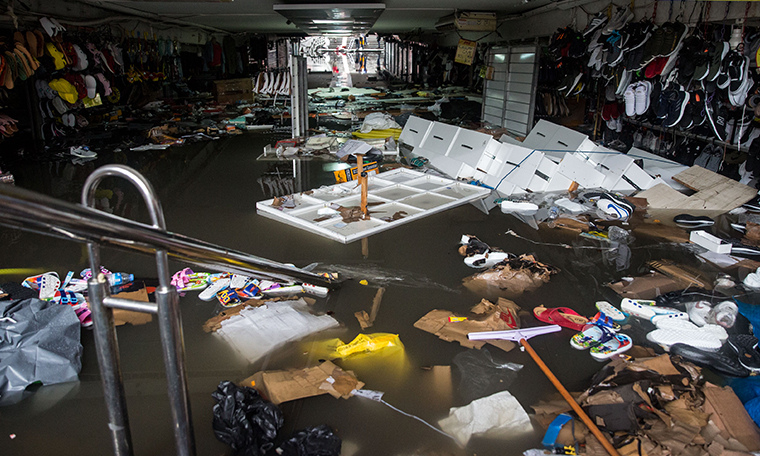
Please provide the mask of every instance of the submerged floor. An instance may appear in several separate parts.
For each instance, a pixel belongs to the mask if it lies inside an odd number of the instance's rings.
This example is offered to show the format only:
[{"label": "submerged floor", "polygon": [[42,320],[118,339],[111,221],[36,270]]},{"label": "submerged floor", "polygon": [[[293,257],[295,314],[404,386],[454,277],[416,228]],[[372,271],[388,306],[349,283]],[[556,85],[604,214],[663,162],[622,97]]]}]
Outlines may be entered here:
[{"label": "submerged floor", "polygon": [[[217,304],[202,301],[193,293],[181,298],[189,382],[198,456],[232,454],[230,448],[215,439],[211,426],[213,400],[211,394],[221,380],[238,381],[262,369],[301,368],[320,363],[314,348],[319,341],[336,336],[347,342],[361,332],[353,312],[369,309],[377,287],[387,287],[375,325],[367,331],[397,333],[406,347],[402,355],[366,357],[335,362],[346,370],[353,370],[368,389],[384,391],[386,401],[433,424],[447,415],[449,407],[465,405],[455,379],[453,392],[437,388],[425,366],[450,365],[455,355],[466,350],[413,327],[413,323],[433,308],[464,312],[484,298],[462,288],[461,279],[475,272],[464,264],[456,249],[462,234],[471,234],[492,245],[517,254],[534,252],[539,260],[562,270],[538,290],[509,298],[528,311],[539,305],[571,307],[583,315],[593,315],[595,301],[605,299],[618,304],[618,297],[602,284],[644,271],[645,260],[668,258],[698,266],[694,256],[677,246],[639,238],[633,246],[630,267],[620,270],[596,248],[600,244],[555,230],[536,231],[496,209],[488,216],[469,204],[370,237],[368,258],[362,258],[360,243],[344,245],[255,214],[255,203],[272,195],[264,193],[256,180],[272,169],[273,163],[255,160],[272,136],[248,135],[213,142],[132,156],[104,155],[88,167],[64,162],[28,162],[14,169],[17,185],[76,202],[84,179],[97,166],[113,162],[125,163],[146,174],[161,195],[169,230],[300,267],[317,261],[326,270],[356,271],[354,277],[318,305],[332,312],[344,327],[284,347],[252,366],[236,357],[228,346],[201,330],[201,324],[220,310]],[[112,452],[92,333],[82,332],[84,355],[80,382],[43,387],[18,404],[0,408],[0,455],[106,455]],[[326,395],[282,404],[285,421],[282,437],[309,426],[328,423],[343,440],[345,455],[519,455],[526,449],[539,447],[543,432],[510,440],[472,439],[466,449],[459,448],[453,441],[381,404],[358,398],[339,400]],[[118,332],[135,455],[166,455],[175,453],[157,325],[121,326]],[[1,268],[31,268],[62,273],[87,267],[86,249],[78,244],[0,228]],[[569,346],[570,329],[531,340],[532,345],[570,391],[583,390],[602,365],[583,352]],[[517,350],[507,353],[489,349],[496,360],[525,365],[508,389],[530,414],[530,405],[554,393],[554,389],[528,355]],[[156,277],[153,259],[105,249],[102,263],[113,271],[133,272],[137,277]],[[301,162],[298,179],[303,190],[335,182],[324,161]],[[576,248],[537,244],[504,233],[510,229],[535,242],[568,243]],[[4,270],[0,282],[19,281],[29,274]],[[101,188],[123,187],[129,201],[130,191],[122,184],[105,181]],[[174,263],[173,272],[187,265]],[[125,212],[139,217],[139,209]],[[537,324],[531,316],[523,324]]]}]

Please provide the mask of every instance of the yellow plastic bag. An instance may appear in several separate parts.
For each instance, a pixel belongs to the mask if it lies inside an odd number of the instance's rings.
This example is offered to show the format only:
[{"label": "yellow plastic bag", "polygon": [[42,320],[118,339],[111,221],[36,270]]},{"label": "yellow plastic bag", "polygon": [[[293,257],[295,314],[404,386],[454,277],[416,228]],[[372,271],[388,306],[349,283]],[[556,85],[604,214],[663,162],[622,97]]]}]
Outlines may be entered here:
[{"label": "yellow plastic bag", "polygon": [[353,354],[377,351],[389,347],[396,347],[402,345],[397,334],[381,333],[376,333],[372,334],[359,334],[355,339],[348,343],[340,343],[335,349],[334,357],[345,358]]}]

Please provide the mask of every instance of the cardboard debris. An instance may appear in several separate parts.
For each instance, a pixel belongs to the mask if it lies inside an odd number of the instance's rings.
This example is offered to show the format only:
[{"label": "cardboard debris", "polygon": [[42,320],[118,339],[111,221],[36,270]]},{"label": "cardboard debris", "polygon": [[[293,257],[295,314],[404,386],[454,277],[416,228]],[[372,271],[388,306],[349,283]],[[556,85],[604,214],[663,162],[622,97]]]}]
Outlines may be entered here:
[{"label": "cardboard debris", "polygon": [[712,282],[707,279],[697,270],[691,267],[684,265],[679,265],[670,260],[648,261],[647,263],[648,266],[669,277],[680,283],[682,289],[693,287],[703,288],[708,290],[712,290]]},{"label": "cardboard debris", "polygon": [[550,280],[551,276],[558,273],[560,269],[536,261],[532,255],[522,255],[517,258],[504,261],[491,268],[463,279],[463,286],[476,293],[480,293],[493,287],[514,293],[534,290]]},{"label": "cardboard debris", "polygon": [[467,334],[471,332],[519,329],[519,320],[516,315],[519,308],[515,303],[501,297],[496,305],[484,299],[470,310],[470,314],[462,321],[462,317],[449,311],[437,309],[429,312],[414,324],[415,328],[434,334],[443,340],[450,342],[455,341],[467,348],[482,348],[486,342],[505,351],[510,351],[517,345],[513,342],[504,340],[492,340],[484,341],[467,339]]},{"label": "cardboard debris", "polygon": [[[120,309],[113,309],[114,326],[118,326],[126,324],[137,325],[141,325],[152,321],[153,315],[148,313],[131,311]],[[122,299],[128,299],[143,302],[149,302],[147,290],[144,286],[142,289],[131,292],[124,292],[113,295],[115,297]]]},{"label": "cardboard debris", "polygon": [[610,288],[623,298],[638,299],[645,299],[649,300],[653,299],[657,296],[665,293],[684,289],[679,282],[665,275],[658,272],[653,272],[643,276],[635,277],[631,280],[622,280],[614,283],[608,284]]},{"label": "cardboard debris", "polygon": [[293,400],[325,394],[329,394],[336,398],[342,398],[346,399],[352,396],[352,391],[363,387],[364,383],[358,380],[352,371],[344,371],[331,362],[327,361],[318,366],[298,370],[264,371],[258,372],[240,382],[240,386],[253,387],[274,404],[278,404]]},{"label": "cardboard debris", "polygon": [[725,438],[734,438],[740,442],[750,451],[760,450],[760,431],[757,426],[752,420],[739,399],[730,387],[726,386],[722,388],[707,382],[704,388],[705,400],[704,408],[706,413],[710,414],[710,418],[721,431]]},{"label": "cardboard debris", "polygon": [[746,244],[756,246],[760,246],[760,225],[752,222],[746,222],[746,231],[743,238],[742,237],[742,242]]},{"label": "cardboard debris", "polygon": [[669,242],[684,243],[689,242],[689,232],[682,228],[673,226],[666,225],[659,223],[644,223],[634,227],[631,233],[635,236],[651,237],[664,240]]}]

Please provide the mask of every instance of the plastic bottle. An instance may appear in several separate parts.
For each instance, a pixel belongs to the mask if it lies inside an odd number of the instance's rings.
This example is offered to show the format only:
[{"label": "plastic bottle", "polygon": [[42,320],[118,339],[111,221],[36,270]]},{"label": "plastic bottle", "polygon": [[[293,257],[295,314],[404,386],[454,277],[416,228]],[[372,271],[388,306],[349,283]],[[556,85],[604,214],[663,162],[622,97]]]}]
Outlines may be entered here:
[{"label": "plastic bottle", "polygon": [[723,301],[711,310],[707,317],[707,322],[710,323],[717,324],[726,328],[731,328],[735,323],[738,312],[738,307],[733,301]]},{"label": "plastic bottle", "polygon": [[552,206],[549,211],[549,219],[553,220],[558,218],[560,213],[560,211],[558,207],[556,206]]},{"label": "plastic bottle", "polygon": [[132,282],[134,279],[134,275],[126,273],[114,273],[106,275],[110,285],[115,286],[121,285]]}]

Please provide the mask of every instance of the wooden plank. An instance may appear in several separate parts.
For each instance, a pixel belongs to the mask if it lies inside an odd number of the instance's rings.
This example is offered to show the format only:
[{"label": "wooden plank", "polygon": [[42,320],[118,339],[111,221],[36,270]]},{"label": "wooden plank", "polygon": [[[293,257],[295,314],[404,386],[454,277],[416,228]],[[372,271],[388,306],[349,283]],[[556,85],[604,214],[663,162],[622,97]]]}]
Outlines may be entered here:
[{"label": "wooden plank", "polygon": [[730,181],[735,182],[739,185],[743,185],[724,176],[695,165],[679,173],[673,177],[673,179],[685,186],[695,191],[697,191],[715,186],[726,181]]},{"label": "wooden plank", "polygon": [[640,198],[646,198],[650,208],[654,208],[663,209],[671,207],[680,207],[685,204],[688,199],[688,197],[665,184],[658,184],[650,188],[635,195]]},{"label": "wooden plank", "polygon": [[700,208],[706,210],[720,210],[727,212],[753,199],[757,194],[757,190],[734,180],[698,166],[694,166],[673,176],[673,180],[697,192],[689,198],[691,202],[688,208]]}]

